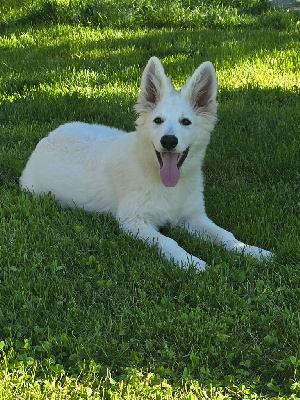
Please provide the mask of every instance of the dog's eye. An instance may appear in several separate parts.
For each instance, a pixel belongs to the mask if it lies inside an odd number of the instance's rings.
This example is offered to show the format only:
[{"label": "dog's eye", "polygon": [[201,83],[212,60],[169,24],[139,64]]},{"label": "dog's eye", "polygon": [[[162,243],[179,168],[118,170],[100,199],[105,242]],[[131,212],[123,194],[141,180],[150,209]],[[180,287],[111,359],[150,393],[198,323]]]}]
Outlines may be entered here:
[{"label": "dog's eye", "polygon": [[156,124],[162,124],[164,122],[162,118],[160,117],[156,117],[153,122]]},{"label": "dog's eye", "polygon": [[191,124],[191,121],[187,118],[183,118],[180,122],[182,125],[187,126]]}]

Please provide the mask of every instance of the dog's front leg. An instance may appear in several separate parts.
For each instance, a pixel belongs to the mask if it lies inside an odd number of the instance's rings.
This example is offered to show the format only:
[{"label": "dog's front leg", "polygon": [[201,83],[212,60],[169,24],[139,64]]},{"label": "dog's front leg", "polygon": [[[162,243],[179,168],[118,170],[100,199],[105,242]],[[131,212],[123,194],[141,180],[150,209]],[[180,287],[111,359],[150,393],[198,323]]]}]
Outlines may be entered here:
[{"label": "dog's front leg", "polygon": [[197,234],[206,239],[206,238],[212,242],[219,244],[225,245],[226,249],[231,251],[235,251],[246,255],[250,255],[260,261],[262,261],[266,259],[270,259],[273,255],[272,253],[266,250],[259,248],[255,246],[251,246],[244,243],[235,238],[233,234],[218,226],[206,216],[202,216],[198,218],[200,219],[195,219],[189,223],[185,226],[188,231],[193,234]]},{"label": "dog's front leg", "polygon": [[204,270],[206,265],[204,261],[198,258],[193,256],[187,252],[177,244],[177,242],[170,238],[165,236],[158,231],[156,227],[136,219],[131,222],[123,222],[119,219],[120,226],[124,231],[129,233],[145,242],[150,245],[157,245],[160,251],[169,261],[173,261],[177,264],[186,269],[191,265],[194,265],[199,271]]}]

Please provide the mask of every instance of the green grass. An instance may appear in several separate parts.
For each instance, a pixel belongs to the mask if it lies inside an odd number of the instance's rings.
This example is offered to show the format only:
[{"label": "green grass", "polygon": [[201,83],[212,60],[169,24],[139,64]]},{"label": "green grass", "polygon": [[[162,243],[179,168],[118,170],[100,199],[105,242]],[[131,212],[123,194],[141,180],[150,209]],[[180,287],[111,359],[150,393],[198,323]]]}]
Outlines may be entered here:
[{"label": "green grass", "polygon": [[[299,173],[300,169],[299,98],[299,14],[269,9],[265,1],[174,1],[171,9],[169,2],[157,1],[19,1],[1,2],[0,25],[0,119],[1,133],[0,152],[0,399],[233,399],[300,398],[300,311]],[[244,241],[274,251],[276,255],[274,262],[261,264],[177,231],[166,232],[191,253],[206,260],[209,266],[206,272],[198,274],[192,268],[187,272],[159,258],[156,251],[122,233],[113,217],[86,214],[78,210],[62,211],[50,197],[35,198],[19,189],[18,180],[25,163],[39,140],[59,124],[73,120],[108,124],[127,130],[134,129],[135,116],[133,110],[143,69],[151,55],[158,56],[178,88],[202,61],[211,60],[215,65],[220,85],[219,118],[205,162],[206,199],[208,216]]]}]

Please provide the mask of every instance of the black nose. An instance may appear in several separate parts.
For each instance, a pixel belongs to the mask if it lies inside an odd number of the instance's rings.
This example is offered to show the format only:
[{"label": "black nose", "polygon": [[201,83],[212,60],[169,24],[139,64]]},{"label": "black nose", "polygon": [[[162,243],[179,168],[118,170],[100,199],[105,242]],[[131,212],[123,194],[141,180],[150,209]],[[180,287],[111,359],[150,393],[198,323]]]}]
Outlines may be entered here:
[{"label": "black nose", "polygon": [[178,144],[178,140],[176,136],[172,135],[163,135],[161,139],[161,144],[163,147],[164,148],[168,150],[174,149],[177,145]]}]

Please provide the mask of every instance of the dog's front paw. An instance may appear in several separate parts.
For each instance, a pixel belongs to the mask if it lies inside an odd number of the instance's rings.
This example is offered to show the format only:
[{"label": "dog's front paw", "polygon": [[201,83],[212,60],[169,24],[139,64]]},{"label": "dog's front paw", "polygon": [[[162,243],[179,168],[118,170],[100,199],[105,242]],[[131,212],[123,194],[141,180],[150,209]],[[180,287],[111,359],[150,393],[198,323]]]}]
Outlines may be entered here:
[{"label": "dog's front paw", "polygon": [[249,255],[250,255],[254,258],[262,262],[266,260],[267,261],[271,260],[274,256],[274,254],[269,251],[259,248],[255,246],[251,246],[247,245],[249,246],[245,246],[244,250],[244,254]]}]

